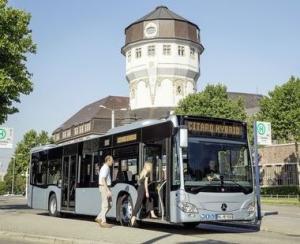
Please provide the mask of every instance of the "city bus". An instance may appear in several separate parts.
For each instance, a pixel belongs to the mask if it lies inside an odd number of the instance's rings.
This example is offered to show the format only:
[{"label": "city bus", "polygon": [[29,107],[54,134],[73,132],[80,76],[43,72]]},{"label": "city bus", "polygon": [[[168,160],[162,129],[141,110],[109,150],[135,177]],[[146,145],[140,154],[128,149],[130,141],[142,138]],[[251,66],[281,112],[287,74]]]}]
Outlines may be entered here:
[{"label": "city bus", "polygon": [[254,225],[258,223],[257,213],[258,205],[255,194],[255,184],[247,134],[247,127],[245,122],[214,118],[191,116],[171,115],[167,118],[159,120],[144,120],[110,129],[106,134],[82,141],[38,147],[31,150],[30,173],[30,179],[28,189],[28,204],[31,208],[48,210],[50,216],[57,216],[67,213],[96,216],[99,212],[101,207],[100,194],[98,187],[98,173],[107,155],[112,155],[114,160],[111,170],[112,186],[112,206],[107,214],[107,218],[112,218],[124,225],[129,226],[133,208],[137,198],[137,191],[139,175],[145,161],[152,161],[153,168],[148,191],[154,196],[154,209],[159,218],[150,220],[143,207],[137,216],[138,222],[149,221],[164,223],[178,224],[192,227],[202,223],[248,223]]}]

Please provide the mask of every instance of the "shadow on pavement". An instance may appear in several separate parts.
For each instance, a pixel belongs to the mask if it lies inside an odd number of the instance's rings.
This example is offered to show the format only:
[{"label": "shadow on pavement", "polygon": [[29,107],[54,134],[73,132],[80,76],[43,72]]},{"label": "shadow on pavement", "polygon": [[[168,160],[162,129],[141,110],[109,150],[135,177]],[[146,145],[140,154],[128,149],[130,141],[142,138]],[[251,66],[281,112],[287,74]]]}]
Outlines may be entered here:
[{"label": "shadow on pavement", "polygon": [[9,210],[7,209],[12,210],[14,209],[15,210],[30,209],[27,205],[26,205],[0,205],[0,209],[5,210]]},{"label": "shadow on pavement", "polygon": [[[178,225],[174,225],[155,223],[144,222],[139,224],[138,228],[155,231],[158,231],[167,233],[166,235],[178,234],[185,235],[213,234],[236,233],[244,233],[257,232],[252,229],[240,228],[229,226],[223,226],[208,224],[201,224],[194,228],[188,228]],[[80,215],[76,215],[65,213],[60,217],[67,218],[75,220],[85,221],[89,221],[94,222],[95,216]],[[114,220],[108,218],[108,221],[112,224],[120,226],[120,224]],[[40,213],[36,213],[39,215],[48,216],[52,218],[54,217],[49,216],[47,212]],[[228,243],[226,242],[218,242],[214,240],[210,240],[212,241],[207,243]],[[132,228],[130,227],[123,227],[126,228]]]}]

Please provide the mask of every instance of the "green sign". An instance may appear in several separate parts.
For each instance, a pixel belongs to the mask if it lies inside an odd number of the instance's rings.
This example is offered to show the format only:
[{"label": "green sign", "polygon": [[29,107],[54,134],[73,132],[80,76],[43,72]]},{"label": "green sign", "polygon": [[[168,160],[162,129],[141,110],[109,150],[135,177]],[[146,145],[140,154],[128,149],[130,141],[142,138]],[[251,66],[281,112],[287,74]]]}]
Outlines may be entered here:
[{"label": "green sign", "polygon": [[272,144],[271,133],[271,124],[270,122],[256,121],[256,130],[257,144],[260,145],[270,145]]},{"label": "green sign", "polygon": [[6,137],[6,133],[5,129],[1,128],[0,129],[0,139],[4,139]]},{"label": "green sign", "polygon": [[257,126],[257,131],[260,135],[264,135],[266,131],[266,129],[265,124],[261,123],[260,122]]},{"label": "green sign", "polygon": [[13,130],[12,128],[0,127],[0,148],[13,148]]}]

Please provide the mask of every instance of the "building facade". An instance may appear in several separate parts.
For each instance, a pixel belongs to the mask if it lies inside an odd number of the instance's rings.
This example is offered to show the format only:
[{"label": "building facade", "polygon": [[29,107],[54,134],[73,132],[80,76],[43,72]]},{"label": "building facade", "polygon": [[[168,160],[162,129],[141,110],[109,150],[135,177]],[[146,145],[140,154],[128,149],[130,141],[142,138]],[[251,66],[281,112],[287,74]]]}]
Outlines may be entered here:
[{"label": "building facade", "polygon": [[200,72],[200,56],[204,49],[200,40],[200,31],[197,25],[176,14],[164,6],[160,6],[145,16],[129,25],[125,30],[126,40],[121,52],[126,58],[126,78],[129,84],[130,109],[136,109],[154,107],[175,107],[181,99],[192,93],[196,93],[197,82]]},{"label": "building facade", "polygon": [[299,166],[297,163],[296,148],[294,142],[289,144],[277,144],[269,146],[265,146],[259,149],[260,161],[259,163],[260,167],[260,182],[262,186],[299,186],[300,180],[300,171]]}]

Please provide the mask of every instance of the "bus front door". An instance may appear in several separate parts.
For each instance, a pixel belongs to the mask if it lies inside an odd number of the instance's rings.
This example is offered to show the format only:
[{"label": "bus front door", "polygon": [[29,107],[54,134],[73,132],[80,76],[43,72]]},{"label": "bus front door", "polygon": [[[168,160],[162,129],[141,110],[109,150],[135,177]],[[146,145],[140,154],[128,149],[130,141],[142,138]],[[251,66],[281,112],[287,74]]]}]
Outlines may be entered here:
[{"label": "bus front door", "polygon": [[151,182],[148,189],[154,193],[154,207],[156,211],[156,212],[163,220],[165,217],[165,181],[166,179],[164,173],[164,165],[162,157],[163,157],[162,152],[163,152],[162,145],[156,144],[149,144],[144,146],[144,162],[147,161],[151,162],[153,166],[153,171],[151,177]]},{"label": "bus front door", "polygon": [[75,209],[75,199],[76,179],[76,155],[71,155],[73,156],[64,156],[63,159],[63,175],[62,180],[63,178],[62,187],[62,208],[63,210],[74,211]]}]

